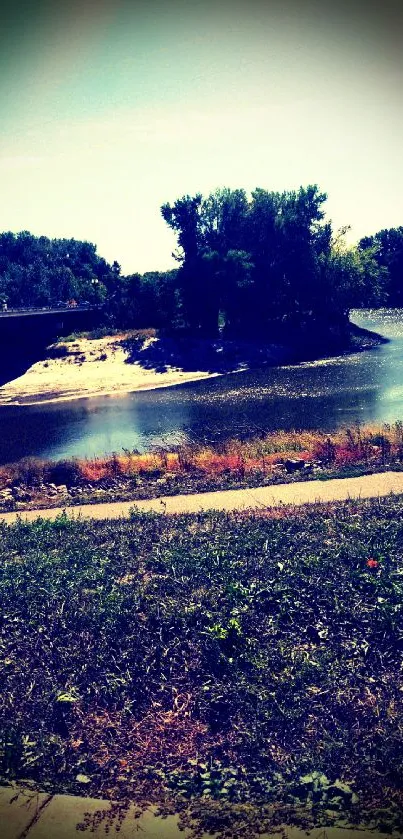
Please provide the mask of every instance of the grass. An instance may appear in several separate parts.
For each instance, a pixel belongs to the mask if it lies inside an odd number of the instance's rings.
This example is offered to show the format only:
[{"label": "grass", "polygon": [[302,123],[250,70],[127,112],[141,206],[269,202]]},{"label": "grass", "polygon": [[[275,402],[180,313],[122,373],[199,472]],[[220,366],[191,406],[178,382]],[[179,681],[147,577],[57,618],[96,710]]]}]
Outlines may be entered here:
[{"label": "grass", "polygon": [[107,327],[98,327],[90,331],[74,332],[63,338],[63,342],[68,343],[72,343],[80,339],[95,340],[106,338],[112,338],[118,336],[126,339],[145,340],[154,337],[158,334],[156,329],[152,328],[146,329],[134,329],[122,331],[122,329]]},{"label": "grass", "polygon": [[367,824],[380,830],[403,830],[403,694],[402,689],[403,499],[391,498],[290,511],[282,510],[252,515],[215,513],[169,517],[135,514],[128,520],[98,522],[72,521],[61,515],[54,523],[38,519],[34,524],[1,525],[0,572],[2,697],[0,702],[1,776],[8,781],[29,778],[46,788],[160,805],[164,812],[176,810],[195,838],[200,830],[216,830],[221,837],[252,836],[285,821],[302,824]]}]

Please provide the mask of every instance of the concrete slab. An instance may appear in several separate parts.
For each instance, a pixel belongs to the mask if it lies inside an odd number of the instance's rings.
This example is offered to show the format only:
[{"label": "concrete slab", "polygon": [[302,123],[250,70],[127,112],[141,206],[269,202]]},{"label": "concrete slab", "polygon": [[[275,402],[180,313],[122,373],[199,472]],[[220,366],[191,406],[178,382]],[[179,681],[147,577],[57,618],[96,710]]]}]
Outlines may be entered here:
[{"label": "concrete slab", "polygon": [[116,831],[116,822],[112,823],[106,818],[99,824],[92,825],[83,833],[77,831],[77,825],[83,821],[86,813],[93,815],[99,810],[109,811],[110,807],[109,802],[101,800],[64,795],[55,795],[50,803],[43,812],[42,816],[29,832],[27,839],[76,839],[79,835],[84,837],[100,839],[107,837],[120,837],[120,839],[186,839],[186,834],[177,828],[177,818],[171,816],[165,819],[155,816],[151,811],[137,819],[133,817],[133,808]]},{"label": "concrete slab", "polygon": [[30,827],[40,815],[42,809],[51,799],[51,795],[8,787],[0,787],[0,835],[1,839],[19,839]]},{"label": "concrete slab", "polygon": [[[101,810],[108,812],[110,808],[109,802],[99,799],[85,798],[67,795],[50,795],[24,790],[16,790],[9,788],[0,788],[0,839],[76,839],[80,836],[97,839],[105,839],[109,837],[118,839],[187,839],[190,833],[178,830],[177,816],[170,816],[164,819],[156,816],[152,810],[146,812],[139,818],[135,819],[133,806],[120,826],[106,818],[91,825],[83,832],[77,829],[78,825],[83,822],[87,813],[94,815]],[[310,839],[391,839],[386,834],[365,830],[356,830],[327,827],[313,829],[309,834]],[[287,827],[286,832],[287,839],[306,839],[307,833],[297,828]],[[278,834],[273,835],[263,834],[260,839],[278,839]],[[211,835],[204,834],[200,839],[215,839]]]},{"label": "concrete slab", "polygon": [[[44,809],[39,819],[30,830],[27,839],[77,839],[78,835],[89,838],[104,839],[108,836],[123,839],[186,839],[189,835],[188,831],[179,831],[176,816],[158,817],[151,811],[147,811],[139,819],[134,818],[134,807],[130,811],[117,830],[116,823],[109,823],[107,818],[99,824],[90,827],[83,833],[77,831],[77,825],[83,821],[86,813],[94,814],[99,810],[109,810],[109,805],[107,801],[63,795],[56,795]],[[385,834],[369,831],[363,831],[335,828],[314,828],[309,835],[310,839],[391,839]],[[307,833],[297,828],[286,828],[287,839],[307,839]],[[273,835],[263,834],[260,839],[278,839],[278,834]],[[205,834],[199,839],[214,839],[210,834]]]}]

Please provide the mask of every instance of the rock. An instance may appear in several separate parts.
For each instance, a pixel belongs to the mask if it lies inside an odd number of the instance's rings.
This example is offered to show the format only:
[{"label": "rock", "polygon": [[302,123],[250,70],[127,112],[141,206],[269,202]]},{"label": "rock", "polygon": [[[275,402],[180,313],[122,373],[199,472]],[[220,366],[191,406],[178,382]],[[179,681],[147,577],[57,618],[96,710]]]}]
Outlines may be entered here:
[{"label": "rock", "polygon": [[297,471],[305,469],[305,461],[298,459],[287,459],[284,464],[286,471],[289,473],[293,473]]},{"label": "rock", "polygon": [[76,777],[76,781],[83,784],[87,784],[91,782],[91,778],[84,774],[79,773]]}]

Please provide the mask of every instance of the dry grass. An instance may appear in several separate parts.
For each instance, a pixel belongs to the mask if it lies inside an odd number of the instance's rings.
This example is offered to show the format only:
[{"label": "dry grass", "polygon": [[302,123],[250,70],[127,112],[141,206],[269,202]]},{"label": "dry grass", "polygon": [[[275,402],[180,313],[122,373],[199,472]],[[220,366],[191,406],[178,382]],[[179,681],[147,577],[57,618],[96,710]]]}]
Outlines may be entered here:
[{"label": "dry grass", "polygon": [[245,441],[235,438],[212,445],[193,443],[179,445],[172,451],[160,449],[145,453],[125,451],[119,454],[82,460],[77,459],[52,463],[39,459],[29,458],[0,467],[0,488],[5,488],[17,482],[31,487],[43,483],[65,484],[69,486],[82,483],[97,483],[105,479],[123,477],[127,478],[139,476],[152,478],[168,475],[199,475],[209,477],[232,474],[241,477],[252,473],[268,476],[275,471],[275,467],[288,459],[295,459],[307,462],[319,462],[326,466],[341,467],[351,465],[377,466],[403,461],[403,423],[397,422],[392,426],[388,425],[345,428],[331,434],[314,431],[281,431],[262,434]]}]

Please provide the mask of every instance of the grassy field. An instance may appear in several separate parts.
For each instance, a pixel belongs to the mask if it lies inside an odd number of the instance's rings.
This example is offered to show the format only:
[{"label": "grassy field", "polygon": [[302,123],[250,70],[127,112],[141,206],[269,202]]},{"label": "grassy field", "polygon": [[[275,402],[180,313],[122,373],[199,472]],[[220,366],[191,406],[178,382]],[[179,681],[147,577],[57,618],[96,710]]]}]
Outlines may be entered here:
[{"label": "grassy field", "polygon": [[253,515],[215,513],[174,517],[134,514],[128,521],[73,522],[62,516],[55,521],[1,527],[0,558],[1,631],[0,767],[3,780],[34,779],[42,788],[118,799],[159,804],[164,812],[176,810],[195,837],[201,829],[215,829],[222,837],[253,836],[262,828],[285,822],[301,824],[366,824],[381,830],[403,830],[403,697],[401,673],[403,657],[403,499],[399,498]]}]

